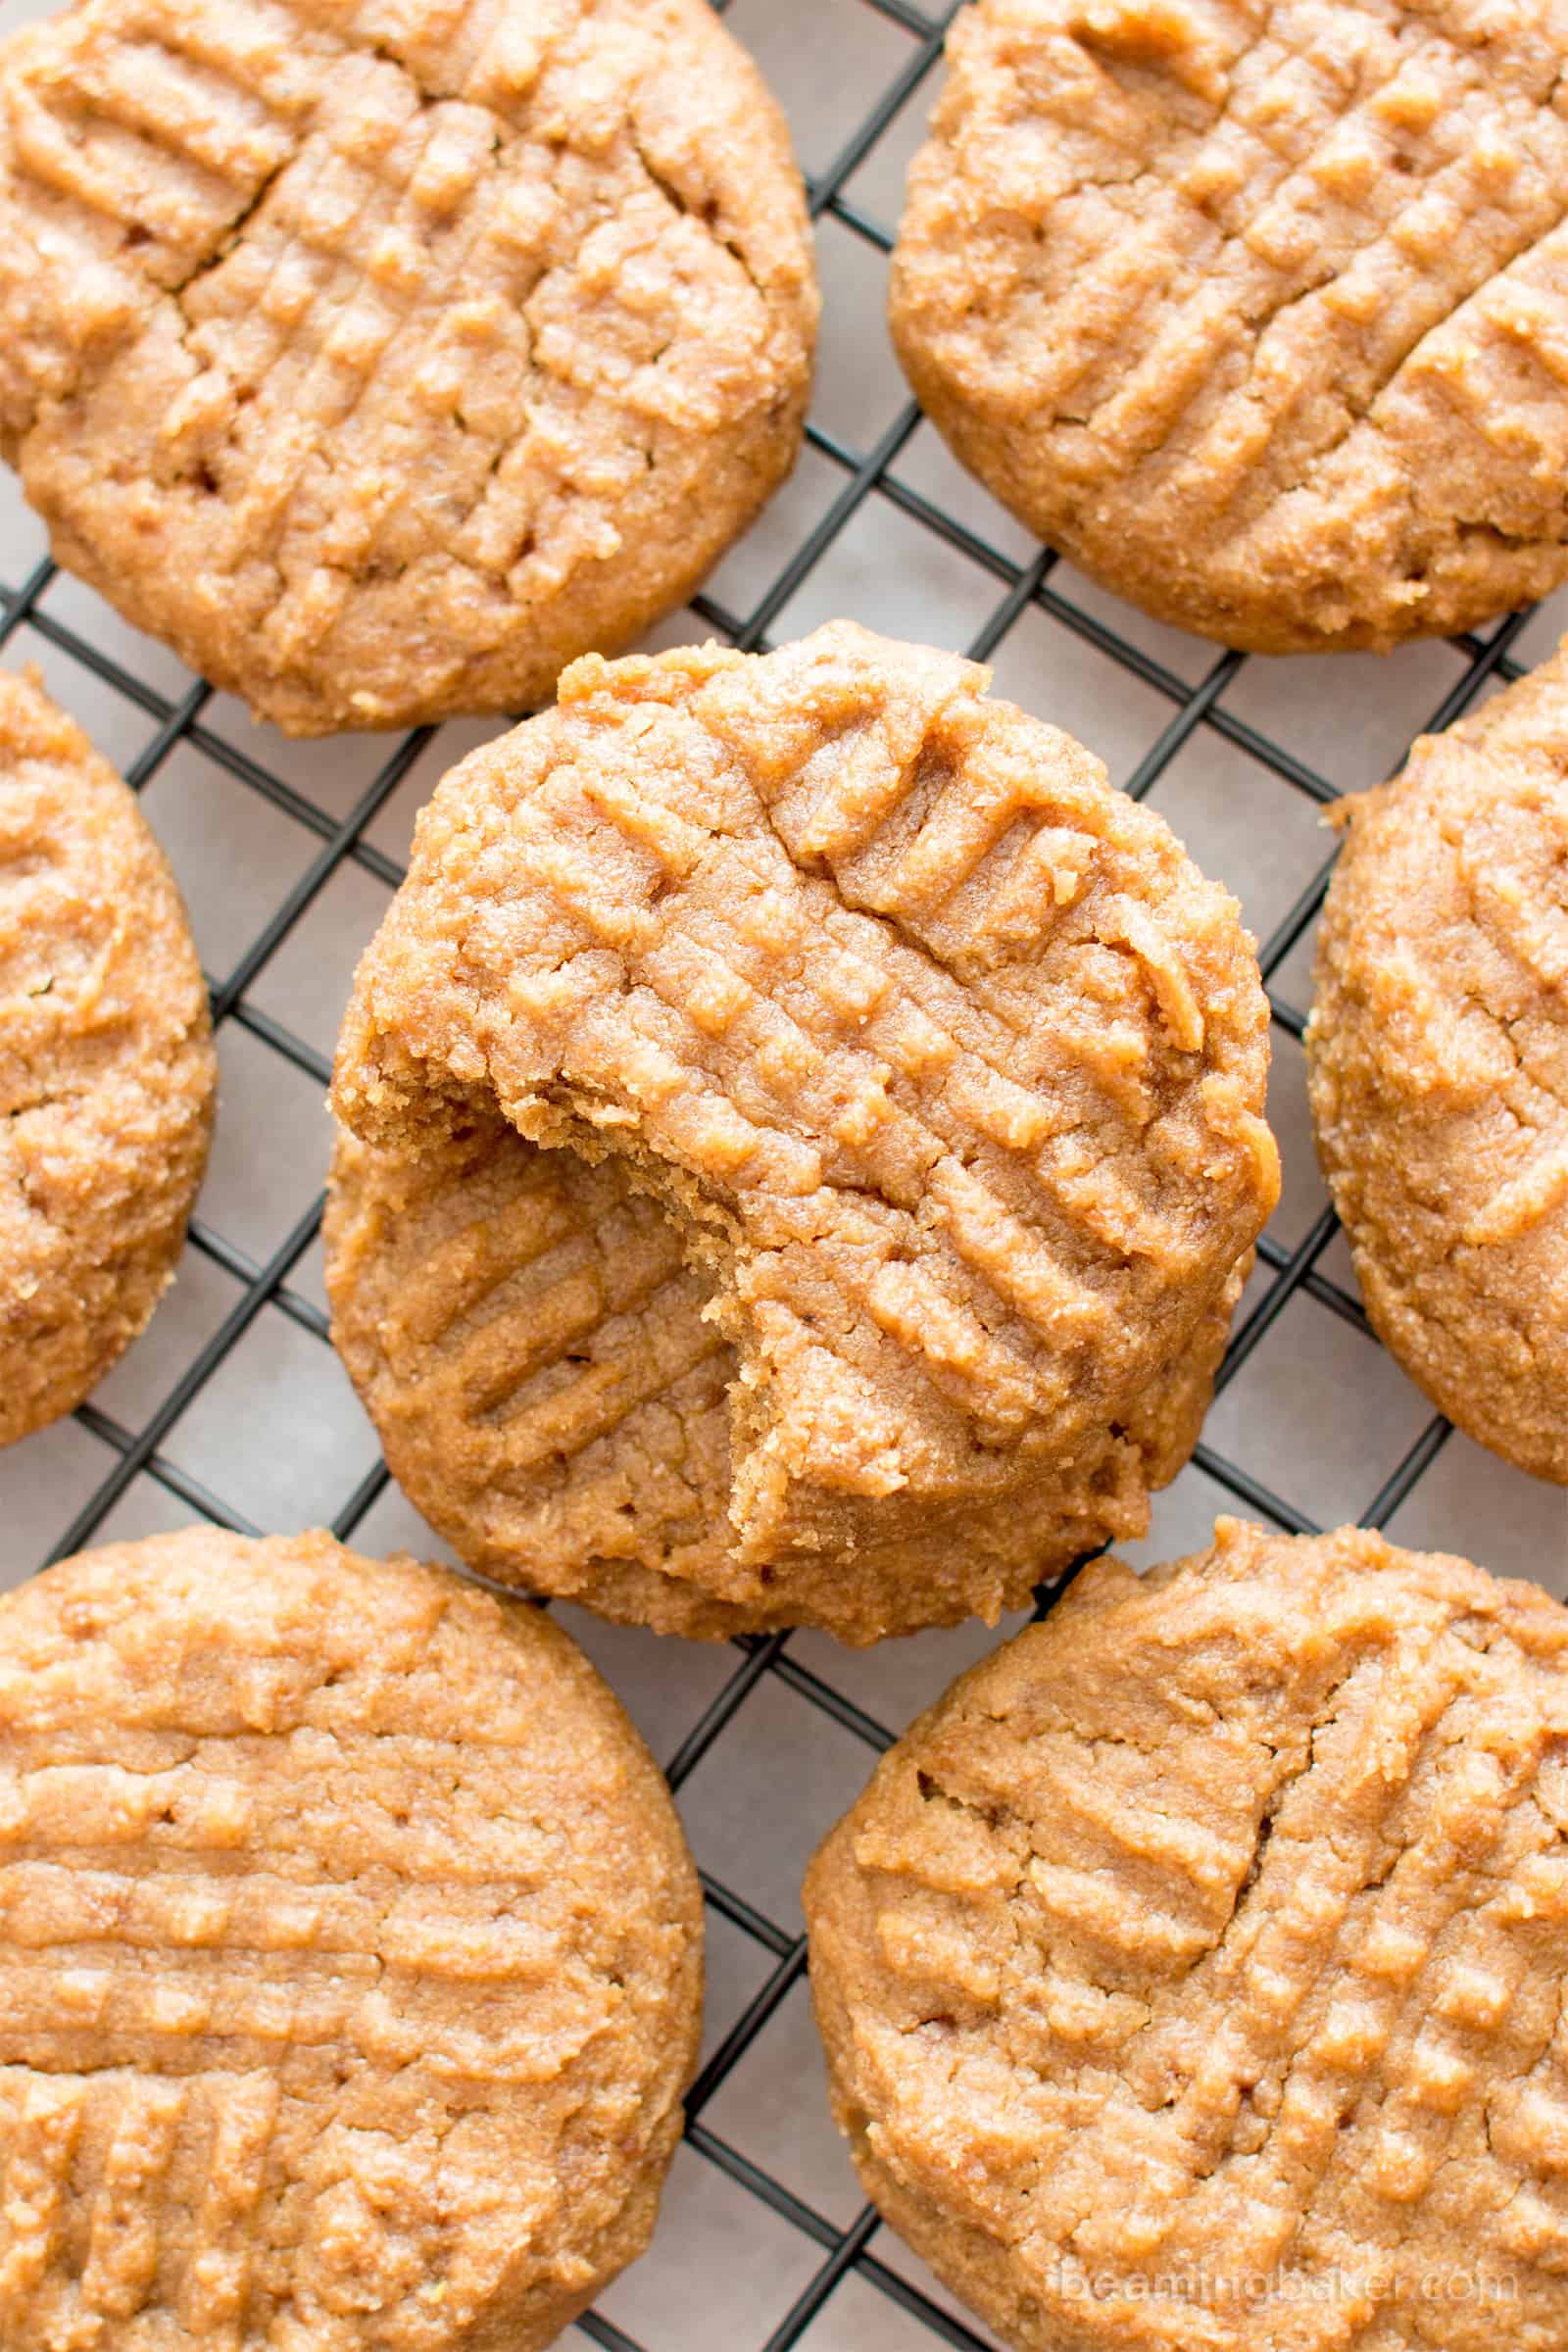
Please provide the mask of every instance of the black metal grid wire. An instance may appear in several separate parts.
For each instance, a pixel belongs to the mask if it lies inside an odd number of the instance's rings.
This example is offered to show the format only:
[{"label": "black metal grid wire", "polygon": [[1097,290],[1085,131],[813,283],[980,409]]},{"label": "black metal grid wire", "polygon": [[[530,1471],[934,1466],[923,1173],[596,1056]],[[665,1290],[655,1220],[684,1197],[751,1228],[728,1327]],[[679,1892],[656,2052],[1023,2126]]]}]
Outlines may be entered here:
[{"label": "black metal grid wire", "polygon": [[[868,500],[882,500],[955,550],[995,583],[995,605],[966,651],[985,660],[1031,606],[1084,639],[1169,704],[1170,716],[1126,782],[1133,797],[1147,796],[1190,738],[1211,730],[1317,804],[1333,802],[1340,788],[1225,703],[1248,658],[1219,652],[1196,686],[1058,590],[1049,549],[1020,565],[963,518],[938,505],[890,471],[920,420],[908,402],[870,450],[857,449],[813,422],[808,443],[842,478],[837,494],[746,612],[699,595],[692,607],[708,626],[745,650],[767,646],[771,624]],[[340,819],[205,722],[211,688],[199,682],[173,702],[59,617],[42,600],[56,572],[48,559],[0,592],[0,649],[25,624],[147,714],[156,730],[127,774],[140,791],[179,745],[192,746],[315,839],[316,854],[228,972],[209,975],[214,1024],[233,1023],[324,1089],[330,1072],[321,1054],[252,1002],[249,991],[334,875],[347,863],[395,888],[403,870],[366,833],[424,749],[432,731],[416,730],[398,741],[347,815]],[[708,2106],[807,1971],[805,1937],[768,1918],[740,1893],[705,1873],[710,1909],[752,1941],[770,1963],[760,1985],[703,2067],[687,2102],[687,2144],[820,2250],[820,2264],[784,2317],[749,2352],[790,2352],[851,2274],[923,2324],[933,2341],[986,2352],[986,2341],[878,2256],[872,2207],[841,2228],[707,2126]],[[197,1215],[191,1245],[241,1286],[230,1310],[140,1426],[132,1430],[89,1400],[75,1418],[113,1453],[112,1465],[48,1551],[51,1560],[89,1544],[133,1481],[144,1473],[197,1515],[245,1534],[262,1531],[164,1451],[166,1438],[269,1305],[328,1346],[327,1317],[292,1280],[318,1233],[322,1203],[318,1198],[263,1262]],[[884,254],[892,235],[845,191],[849,181],[935,70],[956,0],[936,11],[903,0],[836,0],[846,13],[868,8],[909,36],[906,59],[810,191],[812,217],[826,216]],[[774,1678],[864,1743],[868,1762],[895,1735],[791,1650],[788,1634],[736,1642],[733,1671],[668,1758],[668,1781],[677,1790],[764,1680]],[[1375,1344],[1359,1301],[1321,1268],[1337,1225],[1326,1209],[1293,1250],[1265,1235],[1258,1251],[1268,1279],[1232,1337],[1216,1386],[1232,1383],[1298,1293],[1313,1299]],[[1509,653],[1528,613],[1453,642],[1463,664],[1425,728],[1447,725],[1492,682],[1522,674]],[[1274,979],[1317,917],[1333,858],[1325,859],[1260,950],[1275,1024],[1298,1041],[1305,1013],[1279,993]],[[1295,1533],[1311,1533],[1313,1523],[1238,1462],[1200,1442],[1194,1461],[1249,1514]],[[1435,1415],[1359,1514],[1364,1524],[1382,1527],[1405,1503],[1451,1433]],[[330,1524],[349,1541],[388,1483],[380,1464],[358,1483]],[[576,2324],[581,2335],[610,2352],[646,2352],[610,2319],[592,2311]],[[1067,1579],[1040,1594],[1037,1615],[1058,1597]]]}]

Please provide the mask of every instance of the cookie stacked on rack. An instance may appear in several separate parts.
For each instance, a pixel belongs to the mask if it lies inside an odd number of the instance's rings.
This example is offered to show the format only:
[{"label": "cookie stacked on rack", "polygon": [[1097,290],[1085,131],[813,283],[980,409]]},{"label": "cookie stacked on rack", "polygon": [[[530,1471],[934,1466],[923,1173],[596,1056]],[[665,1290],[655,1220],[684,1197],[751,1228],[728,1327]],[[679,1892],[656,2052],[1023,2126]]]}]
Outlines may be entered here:
[{"label": "cookie stacked on rack", "polygon": [[1277,1192],[1276,1152],[1262,1118],[1268,1011],[1236,906],[1071,738],[987,696],[983,669],[838,623],[765,658],[708,648],[566,671],[555,710],[465,760],[422,813],[411,871],[362,966],[340,1045],[333,1099],[346,1127],[327,1236],[337,1337],[410,1495],[471,1563],[504,1580],[581,1596],[612,1613],[705,1635],[808,1621],[855,1642],[1004,1608],[1107,1537],[1142,1532],[1149,1494],[1190,1453],[1250,1250]]}]

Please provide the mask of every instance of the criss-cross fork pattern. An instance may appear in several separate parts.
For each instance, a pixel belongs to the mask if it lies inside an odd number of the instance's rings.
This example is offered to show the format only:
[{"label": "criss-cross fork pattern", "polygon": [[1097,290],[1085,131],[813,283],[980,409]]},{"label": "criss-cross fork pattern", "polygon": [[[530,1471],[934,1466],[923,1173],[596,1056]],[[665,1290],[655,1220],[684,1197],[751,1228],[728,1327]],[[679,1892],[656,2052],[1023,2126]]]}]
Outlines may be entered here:
[{"label": "criss-cross fork pattern", "polygon": [[[1031,607],[1077,635],[1169,704],[1171,715],[1126,780],[1133,797],[1148,796],[1191,738],[1209,731],[1319,805],[1333,801],[1341,788],[1239,714],[1227,699],[1248,658],[1221,652],[1196,686],[1059,591],[1050,550],[1021,564],[893,471],[920,420],[908,402],[869,450],[812,423],[808,445],[841,478],[837,493],[746,612],[701,595],[693,606],[704,624],[747,651],[768,647],[773,622],[868,502],[882,501],[993,581],[996,603],[965,651],[985,661]],[[331,814],[279,774],[231,744],[207,721],[211,688],[199,683],[173,703],[61,619],[43,599],[56,571],[49,560],[8,585],[0,550],[0,652],[24,624],[146,713],[155,731],[127,773],[141,790],[178,747],[188,744],[317,840],[316,854],[228,972],[209,975],[215,1025],[232,1022],[324,1089],[330,1073],[321,1054],[252,1002],[252,987],[340,868],[349,863],[394,888],[402,870],[367,834],[430,740],[428,729],[399,739],[346,816]],[[895,2303],[937,2341],[984,2352],[988,2343],[880,2257],[872,2208],[843,2229],[709,2128],[708,2107],[806,1973],[805,1940],[706,1873],[709,1906],[767,1955],[768,1973],[706,2063],[687,2103],[688,2145],[820,2250],[820,2264],[781,2320],[760,2319],[758,2341],[735,2352],[786,2352],[803,2341],[841,2281],[852,2275]],[[53,1559],[90,1544],[132,1482],[144,1473],[196,1514],[246,1533],[261,1532],[165,1450],[176,1423],[269,1306],[329,1346],[325,1313],[292,1279],[317,1238],[322,1208],[318,1198],[263,1263],[198,1214],[190,1243],[240,1286],[231,1308],[139,1428],[130,1429],[89,1400],[76,1419],[112,1452],[112,1466],[49,1549]],[[884,254],[893,236],[846,188],[910,100],[923,107],[954,5],[935,12],[903,0],[836,0],[848,14],[868,8],[907,36],[906,55],[833,161],[810,185],[811,209]],[[666,1763],[677,1790],[769,1676],[865,1743],[868,1764],[894,1734],[794,1653],[786,1634],[736,1642],[734,1669]],[[1234,1332],[1217,1385],[1233,1382],[1299,1292],[1375,1344],[1359,1302],[1321,1267],[1337,1225],[1326,1209],[1293,1249],[1266,1235],[1258,1247],[1265,1279]],[[1509,652],[1529,614],[1515,614],[1484,634],[1455,641],[1463,667],[1424,726],[1437,729],[1452,721],[1494,681],[1521,674]],[[1311,873],[1260,951],[1277,1027],[1299,1041],[1305,1010],[1280,995],[1274,980],[1317,917],[1333,858]],[[1247,1467],[1200,1443],[1195,1461],[1247,1514],[1292,1532],[1310,1533],[1313,1523]],[[1451,1433],[1434,1416],[1358,1514],[1365,1525],[1383,1526],[1406,1503]],[[360,1480],[332,1520],[333,1532],[350,1542],[388,1482],[380,1465]],[[588,2313],[577,2331],[609,2352],[650,2352],[606,2316]],[[1039,1594],[1039,1614],[1058,1597],[1066,1580]]]}]

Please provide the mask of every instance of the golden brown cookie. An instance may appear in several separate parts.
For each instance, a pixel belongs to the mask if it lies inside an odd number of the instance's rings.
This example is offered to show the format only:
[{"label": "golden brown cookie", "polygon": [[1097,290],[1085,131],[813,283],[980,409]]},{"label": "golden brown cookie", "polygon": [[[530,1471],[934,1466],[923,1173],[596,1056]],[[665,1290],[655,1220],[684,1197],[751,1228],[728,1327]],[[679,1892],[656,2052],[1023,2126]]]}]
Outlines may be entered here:
[{"label": "golden brown cookie", "polygon": [[[575,1599],[610,1617],[707,1640],[810,1622],[857,1643],[1025,1596],[1018,1574],[999,1583],[996,1527],[980,1513],[970,1534],[946,1517],[879,1544],[870,1533],[850,1550],[803,1551],[761,1568],[744,1561],[731,1521],[730,1396],[738,1355],[704,1310],[715,1294],[712,1274],[685,1262],[677,1225],[615,1157],[590,1164],[570,1150],[541,1151],[494,1114],[412,1158],[372,1149],[339,1128],[324,1230],[334,1341],[374,1422],[393,1477],[423,1515],[473,1568],[498,1581]],[[1148,1524],[1148,1494],[1173,1479],[1196,1444],[1247,1260],[1186,1350],[1130,1408],[1112,1470],[1084,1479],[1071,1465],[1029,1486],[1030,1537],[1051,1568]]]},{"label": "golden brown cookie", "polygon": [[0,63],[0,444],[50,528],[56,557],[206,675],[295,734],[522,709],[546,698],[563,663],[592,647],[615,650],[684,599],[788,471],[800,444],[817,299],[802,189],[781,117],[753,67],[702,0],[416,0],[391,10],[291,0],[79,0],[59,19],[15,35]]},{"label": "golden brown cookie", "polygon": [[0,2339],[18,2352],[537,2352],[647,2243],[696,2048],[701,1992],[701,1898],[665,1785],[612,1693],[570,1642],[538,1611],[495,1600],[441,1570],[356,1558],[323,1535],[257,1542],[196,1529],[73,1558],[0,1600]]},{"label": "golden brown cookie", "polygon": [[981,0],[955,20],[948,79],[911,178],[891,282],[893,333],[918,397],[964,463],[1032,529],[1149,612],[1234,646],[1272,653],[1375,647],[1475,624],[1568,579],[1568,406],[1563,393],[1568,314],[1568,123],[1559,99],[1564,47],[1556,23],[1523,0],[1479,13],[1469,0],[1309,0],[1276,11],[1255,0]]},{"label": "golden brown cookie", "polygon": [[1479,2352],[1568,2343],[1568,2220],[1561,2189],[1568,2106],[1560,2019],[1568,1910],[1568,1612],[1533,1586],[1500,1583],[1459,1559],[1402,1552],[1361,1530],[1292,1541],[1222,1519],[1211,1551],[1140,1581],[1114,1560],[1089,1567],[1057,1610],[961,1678],[895,1747],[814,1861],[806,1886],[813,1991],[842,2126],[868,2193],[945,2280],[1018,2352]]},{"label": "golden brown cookie", "polygon": [[35,672],[0,675],[0,1446],[14,1441],[74,1408],[145,1326],[173,1272],[208,1152],[217,1081],[205,985],[176,886],[132,794],[78,728],[49,701]]},{"label": "golden brown cookie", "polygon": [[[501,1115],[534,1142],[615,1159],[678,1220],[682,1253],[711,1284],[708,1311],[738,1356],[728,1388],[731,1548],[749,1605],[797,1561],[828,1574],[864,1547],[934,1562],[928,1589],[836,1611],[851,1638],[1004,1607],[1108,1529],[1142,1524],[1150,1401],[1195,1358],[1205,1381],[1233,1278],[1276,1194],[1276,1154],[1262,1119],[1268,1010],[1234,902],[1200,876],[1159,818],[1110,790],[1099,763],[1061,732],[986,697],[984,669],[840,623],[766,658],[710,648],[568,670],[556,709],[462,762],[421,816],[412,870],[362,965],[340,1043],[334,1094],[340,1117],[376,1150],[416,1160]],[[570,1339],[547,1343],[554,1389],[571,1386]]]},{"label": "golden brown cookie", "polygon": [[1568,650],[1442,736],[1421,739],[1395,782],[1338,806],[1348,832],[1319,933],[1315,1002],[1306,1041],[1318,1149],[1374,1326],[1409,1375],[1463,1430],[1525,1469],[1568,1485]]}]

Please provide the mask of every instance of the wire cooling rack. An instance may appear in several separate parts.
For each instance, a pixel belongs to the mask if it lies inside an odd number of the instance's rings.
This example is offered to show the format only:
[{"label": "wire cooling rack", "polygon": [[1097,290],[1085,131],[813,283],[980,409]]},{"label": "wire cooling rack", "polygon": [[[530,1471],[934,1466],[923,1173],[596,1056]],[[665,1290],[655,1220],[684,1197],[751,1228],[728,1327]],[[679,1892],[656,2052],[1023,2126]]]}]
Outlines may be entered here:
[{"label": "wire cooling rack", "polygon": [[[1243,1304],[1202,1442],[1134,1560],[1195,1547],[1220,1508],[1297,1532],[1351,1519],[1568,1586],[1568,1512],[1562,1497],[1483,1455],[1432,1414],[1372,1339],[1312,1159],[1299,1056],[1314,925],[1331,861],[1322,807],[1395,766],[1414,733],[1444,725],[1551,648],[1568,605],[1392,658],[1270,663],[1226,653],[1147,622],[1031,543],[951,462],[906,394],[881,327],[882,278],[906,163],[921,132],[950,15],[895,0],[720,0],[789,109],[809,180],[827,298],[821,368],[808,449],[794,482],[658,644],[716,633],[747,649],[780,641],[838,612],[994,662],[1000,689],[1086,738],[1131,794],[1160,808],[1205,868],[1237,889],[1259,939],[1275,1022],[1271,1115],[1285,1152],[1286,1194]],[[365,1548],[441,1549],[395,1494],[331,1349],[318,1259],[329,1051],[353,963],[399,879],[414,812],[443,768],[492,726],[291,746],[188,673],[48,562],[36,527],[8,484],[0,503],[0,645],[9,663],[31,658],[139,790],[184,885],[209,975],[223,1076],[219,1143],[179,1279],[144,1340],[74,1417],[0,1460],[8,1577],[90,1544],[205,1518],[249,1533],[320,1522]],[[560,1612],[612,1679],[665,1762],[702,1868],[709,1911],[710,2031],[656,2244],[571,2334],[614,2352],[900,2352],[989,2344],[861,2200],[832,2131],[806,2005],[799,1870],[899,1728],[998,1636],[981,1627],[851,1653],[808,1634],[700,1647],[607,1628],[571,1609]],[[48,11],[47,0],[0,0],[0,27]]]}]

